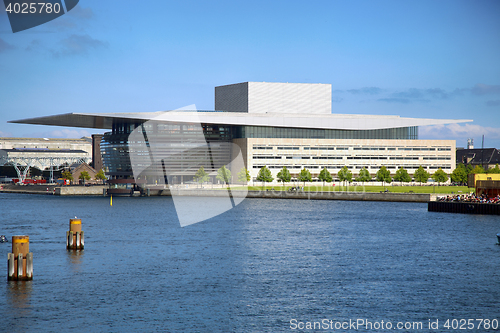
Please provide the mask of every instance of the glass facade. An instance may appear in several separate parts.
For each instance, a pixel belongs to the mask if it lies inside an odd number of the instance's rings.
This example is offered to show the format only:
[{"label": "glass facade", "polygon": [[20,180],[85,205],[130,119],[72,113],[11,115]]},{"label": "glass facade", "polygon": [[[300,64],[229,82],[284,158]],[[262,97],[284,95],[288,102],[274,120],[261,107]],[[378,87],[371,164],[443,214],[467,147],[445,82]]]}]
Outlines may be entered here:
[{"label": "glass facade", "polygon": [[[101,144],[101,152],[104,166],[111,178],[131,178],[133,174],[129,153],[129,144],[140,144],[141,142],[130,142],[129,135],[139,126],[143,132],[148,134],[155,143],[156,147],[160,147],[165,156],[176,156],[166,160],[163,165],[154,172],[158,177],[166,172],[170,174],[175,174],[174,170],[182,170],[187,178],[192,177],[200,166],[213,170],[227,164],[231,158],[231,151],[230,146],[233,139],[244,138],[292,138],[315,139],[395,139],[413,140],[418,139],[418,127],[408,127],[372,130],[346,130],[291,128],[252,126],[201,124],[171,123],[156,121],[149,121],[145,122],[121,119],[113,122],[112,131],[104,134]],[[205,139],[208,144],[210,156],[207,156],[207,148],[188,148],[201,137]],[[145,150],[141,154],[149,158],[149,152]],[[145,144],[149,145],[146,135],[143,139]],[[300,149],[297,147],[286,147],[285,149]]]},{"label": "glass facade", "polygon": [[[151,179],[157,179],[167,174],[174,177],[169,183],[177,183],[190,180],[202,165],[207,172],[217,169],[231,161],[231,128],[227,126],[190,124],[168,123],[152,121],[141,123],[119,123],[113,124],[112,131],[104,134],[101,143],[101,153],[104,165],[108,175],[112,178],[131,178],[133,174],[130,152],[132,145],[135,161],[142,166],[148,165],[147,173]],[[154,145],[154,155],[166,157],[160,162],[151,164],[150,148]],[[129,135],[139,126],[139,135]],[[182,169],[182,175],[178,173]]]},{"label": "glass facade", "polygon": [[112,134],[112,132],[108,132],[103,135],[100,146],[103,165],[107,174],[111,176],[111,178],[128,178],[132,174],[132,170],[130,161],[127,141],[128,139],[128,134]]},{"label": "glass facade", "polygon": [[414,140],[418,139],[418,126],[409,127],[370,130],[348,130],[326,129],[291,128],[290,128],[255,126],[234,126],[233,131],[234,138],[293,138],[316,139],[395,139]]}]

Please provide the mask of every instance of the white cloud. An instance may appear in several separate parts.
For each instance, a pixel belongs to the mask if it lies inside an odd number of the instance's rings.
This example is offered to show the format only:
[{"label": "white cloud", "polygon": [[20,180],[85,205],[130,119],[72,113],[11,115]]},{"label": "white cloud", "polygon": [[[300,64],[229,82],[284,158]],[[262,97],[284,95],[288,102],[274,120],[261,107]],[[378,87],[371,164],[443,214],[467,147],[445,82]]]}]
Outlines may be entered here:
[{"label": "white cloud", "polygon": [[24,137],[28,137],[41,138],[45,137],[48,138],[64,138],[71,139],[84,137],[85,136],[90,138],[91,134],[88,130],[80,129],[81,130],[76,129],[72,129],[62,128],[64,129],[59,129],[51,131],[33,132],[28,135],[24,135]]},{"label": "white cloud", "polygon": [[62,129],[60,130],[55,130],[51,132],[49,137],[56,138],[80,138],[84,136],[88,136],[87,137],[91,136],[90,132],[86,130],[68,129]]},{"label": "white cloud", "polygon": [[496,140],[500,139],[500,128],[487,127],[471,124],[466,124],[462,125],[458,124],[450,124],[446,125],[423,126],[419,128],[419,137],[422,139],[447,139],[465,141],[467,138],[480,137],[484,135],[490,139]]}]

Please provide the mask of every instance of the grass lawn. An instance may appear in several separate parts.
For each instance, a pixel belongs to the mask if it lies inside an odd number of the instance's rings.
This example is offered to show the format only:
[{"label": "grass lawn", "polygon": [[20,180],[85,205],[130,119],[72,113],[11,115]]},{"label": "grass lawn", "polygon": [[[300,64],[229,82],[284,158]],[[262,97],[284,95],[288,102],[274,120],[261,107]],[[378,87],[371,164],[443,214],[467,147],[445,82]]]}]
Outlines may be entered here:
[{"label": "grass lawn", "polygon": [[[306,186],[303,191],[334,191],[363,192],[379,192],[387,190],[394,193],[407,193],[411,192],[418,193],[425,193],[448,194],[469,193],[474,190],[465,186],[395,186],[387,185],[389,186],[373,186],[369,185],[365,186],[326,186],[319,185],[315,186]],[[287,190],[293,186],[265,186],[265,190],[273,190],[277,191]],[[248,190],[258,191],[263,189],[262,186],[249,186]],[[244,189],[241,187],[232,187],[233,190]]]}]

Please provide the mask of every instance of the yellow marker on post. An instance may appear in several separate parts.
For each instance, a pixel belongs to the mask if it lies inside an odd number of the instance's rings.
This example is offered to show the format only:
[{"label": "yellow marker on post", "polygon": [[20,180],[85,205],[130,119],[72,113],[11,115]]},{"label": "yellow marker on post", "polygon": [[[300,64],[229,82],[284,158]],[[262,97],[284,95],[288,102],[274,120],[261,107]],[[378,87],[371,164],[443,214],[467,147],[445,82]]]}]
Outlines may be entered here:
[{"label": "yellow marker on post", "polygon": [[110,206],[112,206],[112,196],[111,194],[110,201]]},{"label": "yellow marker on post", "polygon": [[82,230],[82,225],[81,219],[76,218],[76,215],[74,219],[70,219],[70,230],[66,232],[67,236],[67,249],[70,250],[83,250],[84,248],[84,233]]},{"label": "yellow marker on post", "polygon": [[8,253],[8,280],[15,280],[19,281],[26,280],[32,280],[33,276],[33,253],[29,252],[29,236],[12,236],[12,253]]}]

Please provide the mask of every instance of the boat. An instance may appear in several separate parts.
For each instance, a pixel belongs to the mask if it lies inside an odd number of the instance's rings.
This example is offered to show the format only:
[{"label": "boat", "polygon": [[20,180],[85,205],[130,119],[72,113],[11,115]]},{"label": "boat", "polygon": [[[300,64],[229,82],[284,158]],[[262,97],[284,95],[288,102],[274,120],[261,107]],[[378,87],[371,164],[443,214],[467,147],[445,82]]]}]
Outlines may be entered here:
[{"label": "boat", "polygon": [[5,235],[0,235],[0,243],[4,243],[9,241],[8,240]]}]

